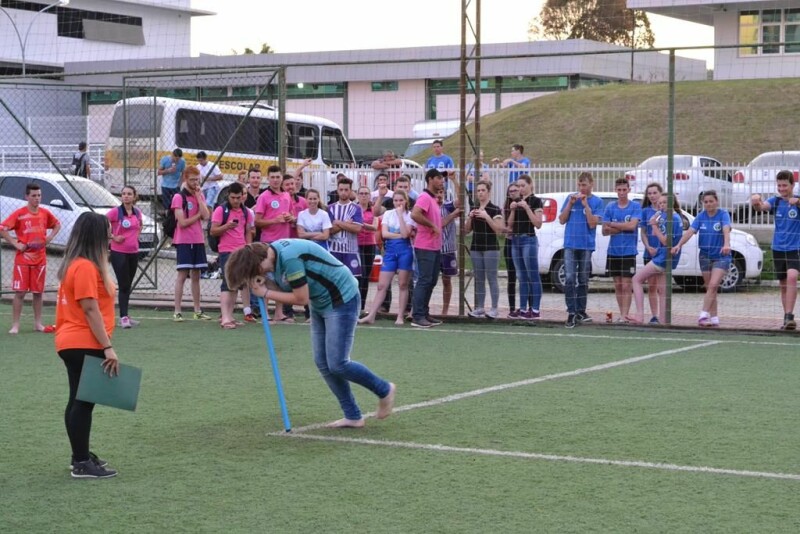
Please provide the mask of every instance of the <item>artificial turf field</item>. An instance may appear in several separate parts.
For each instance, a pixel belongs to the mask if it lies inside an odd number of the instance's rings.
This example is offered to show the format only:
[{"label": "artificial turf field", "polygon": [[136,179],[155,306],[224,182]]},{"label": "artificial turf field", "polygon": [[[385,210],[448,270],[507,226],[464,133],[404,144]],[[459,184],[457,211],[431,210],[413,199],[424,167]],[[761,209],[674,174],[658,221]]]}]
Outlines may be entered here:
[{"label": "artificial turf field", "polygon": [[[718,331],[691,333],[652,329],[528,327],[497,323],[449,324],[427,331],[393,327],[389,320],[358,329],[353,356],[398,385],[396,414],[382,422],[370,418],[363,430],[329,430],[319,426],[342,415],[312,363],[307,325],[280,325],[272,328],[294,432],[285,434],[260,324],[224,332],[213,322],[172,323],[168,313],[144,312],[139,328],[116,331],[114,342],[121,360],[145,370],[136,413],[96,407],[91,448],[121,473],[112,480],[72,480],[67,469],[70,454],[62,418],[67,396],[66,374],[54,351],[52,336],[32,332],[30,316],[23,318],[23,333],[9,336],[10,306],[0,305],[0,407],[0,532],[796,532],[800,527],[800,400],[797,395],[800,360],[795,337],[742,335]],[[356,385],[356,395],[365,413],[376,409],[376,398]]]}]

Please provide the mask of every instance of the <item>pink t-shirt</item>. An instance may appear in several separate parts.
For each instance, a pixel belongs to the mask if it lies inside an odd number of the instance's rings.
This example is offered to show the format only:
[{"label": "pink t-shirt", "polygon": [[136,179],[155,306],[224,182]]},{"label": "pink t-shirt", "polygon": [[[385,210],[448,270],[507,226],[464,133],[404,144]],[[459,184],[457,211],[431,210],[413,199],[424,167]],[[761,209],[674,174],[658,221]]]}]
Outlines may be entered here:
[{"label": "pink t-shirt", "polygon": [[[363,229],[357,235],[359,246],[372,245],[376,245],[376,232],[373,230],[367,230]],[[362,210],[363,225],[373,225],[375,218],[371,208],[366,210]]]},{"label": "pink t-shirt", "polygon": [[432,229],[421,224],[417,224],[417,232],[413,247],[424,250],[439,251],[442,243],[441,236],[441,212],[440,207],[435,197],[430,194],[426,190],[417,199],[414,209],[419,208],[422,212],[431,222],[434,225],[440,229],[439,233],[435,234]]},{"label": "pink t-shirt", "polygon": [[124,215],[122,221],[119,220],[120,208],[114,208],[108,211],[106,215],[110,222],[113,236],[123,236],[125,240],[120,243],[112,240],[110,246],[111,250],[120,253],[139,253],[139,242],[138,237],[141,225],[139,218],[141,214],[135,206],[133,209],[134,213],[129,216],[123,207]]},{"label": "pink t-shirt", "polygon": [[[267,189],[259,195],[256,205],[255,210],[256,215],[261,214],[264,220],[273,219],[284,213],[293,213],[293,202],[290,195],[285,192],[275,193],[271,189]],[[291,231],[291,223],[288,222],[271,225],[261,229],[260,240],[267,243],[282,239],[289,238]]]},{"label": "pink t-shirt", "polygon": [[[173,240],[173,244],[204,244],[205,241],[203,233],[202,220],[199,219],[192,224],[186,227],[181,227],[180,223],[176,227]],[[199,207],[196,196],[187,194],[186,200],[187,202],[187,209],[184,213],[185,218],[191,218],[199,212]],[[175,194],[172,199],[171,209],[178,209],[183,210],[183,199],[181,194]]]},{"label": "pink t-shirt", "polygon": [[[293,201],[293,208],[292,213],[297,220],[299,213],[307,209],[308,205],[306,199],[303,197],[298,195],[296,201]],[[296,224],[292,224],[290,232],[290,238],[298,238]]]},{"label": "pink t-shirt", "polygon": [[[239,209],[230,209],[227,222],[234,220],[238,220],[238,225],[228,230],[218,237],[218,249],[220,253],[232,252],[246,246],[246,228],[254,228],[255,214],[248,208],[241,206]],[[224,206],[218,206],[213,212],[211,220],[212,224],[222,224],[223,218]],[[247,219],[245,224],[245,216],[242,209],[247,210]]]}]

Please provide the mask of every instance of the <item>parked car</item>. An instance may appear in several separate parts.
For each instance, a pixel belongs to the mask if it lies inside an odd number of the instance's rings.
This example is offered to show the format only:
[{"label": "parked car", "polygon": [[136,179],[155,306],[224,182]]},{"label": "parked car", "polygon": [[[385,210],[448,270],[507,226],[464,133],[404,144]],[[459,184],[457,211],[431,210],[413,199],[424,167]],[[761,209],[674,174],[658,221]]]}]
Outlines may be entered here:
[{"label": "parked car", "polygon": [[[121,205],[120,200],[103,187],[92,181],[84,178],[68,175],[66,179],[59,173],[16,172],[1,172],[0,177],[0,218],[4,218],[17,209],[26,205],[25,192],[27,183],[36,183],[41,187],[42,195],[41,205],[51,211],[61,224],[62,228],[50,245],[54,247],[65,247],[75,222],[81,213],[92,210],[105,215],[109,211]],[[150,217],[142,215],[143,229],[139,239],[141,255],[147,255],[158,243],[156,226]]]},{"label": "parked car", "polygon": [[[563,193],[550,193],[540,196],[544,205],[544,224],[537,232],[539,244],[539,266],[542,277],[558,290],[563,291],[565,276],[563,253],[564,226],[558,222],[558,215],[563,204],[570,192]],[[733,228],[731,234],[731,246],[734,260],[728,272],[721,283],[720,292],[731,292],[742,286],[747,278],[759,278],[763,265],[763,252],[754,236],[750,234]],[[676,283],[682,287],[697,288],[702,287],[703,283],[698,257],[697,238],[695,234],[683,247],[679,264],[673,271],[673,277]],[[607,276],[605,269],[609,236],[602,236],[602,228],[600,224],[596,228],[596,249],[592,255],[592,276]],[[618,199],[615,192],[595,192],[594,194],[602,199],[605,205]],[[638,239],[639,247],[636,264],[640,269],[643,265],[643,244]],[[684,213],[684,228],[688,228],[694,218],[691,214]],[[631,194],[630,198],[641,203],[642,195]]]},{"label": "parked car", "polygon": [[[718,160],[707,156],[693,155],[675,155],[673,163],[673,190],[682,208],[694,212],[702,208],[701,194],[707,190],[715,190],[718,194],[721,206],[727,208],[731,207],[732,187],[732,176]],[[644,194],[647,185],[652,182],[658,182],[667,190],[667,178],[668,156],[662,155],[649,158],[635,168],[626,172],[625,176],[630,182],[632,192]]]},{"label": "parked car", "polygon": [[800,175],[800,150],[796,151],[774,151],[761,154],[756,157],[745,167],[736,171],[733,176],[733,207],[735,211],[748,207],[751,195],[757,193],[766,198],[774,195],[776,191],[775,178],[778,172],[784,170],[789,170],[793,172],[795,184],[794,189],[794,195],[800,194],[800,183],[798,179]]}]

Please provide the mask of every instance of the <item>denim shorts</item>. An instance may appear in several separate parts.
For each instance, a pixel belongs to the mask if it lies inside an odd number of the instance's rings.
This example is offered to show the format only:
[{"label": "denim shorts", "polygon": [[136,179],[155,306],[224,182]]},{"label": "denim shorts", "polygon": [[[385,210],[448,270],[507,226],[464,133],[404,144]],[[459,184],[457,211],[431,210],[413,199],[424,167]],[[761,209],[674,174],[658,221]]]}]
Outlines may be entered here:
[{"label": "denim shorts", "polygon": [[715,269],[721,269],[727,272],[729,269],[732,262],[732,258],[730,255],[721,257],[716,259],[712,259],[700,253],[699,257],[699,261],[701,272],[709,272]]}]

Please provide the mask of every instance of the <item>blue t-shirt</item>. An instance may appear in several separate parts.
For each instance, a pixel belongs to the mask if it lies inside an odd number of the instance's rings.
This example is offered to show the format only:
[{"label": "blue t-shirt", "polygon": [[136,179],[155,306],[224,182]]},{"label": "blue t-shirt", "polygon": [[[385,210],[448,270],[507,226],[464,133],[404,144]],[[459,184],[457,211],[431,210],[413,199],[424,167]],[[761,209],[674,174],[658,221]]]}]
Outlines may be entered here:
[{"label": "blue t-shirt", "polygon": [[[683,226],[681,216],[677,213],[673,213],[673,220],[672,233],[673,231],[672,243],[675,244],[679,242],[683,234]],[[652,260],[654,264],[662,268],[666,268],[666,262],[668,250],[667,246],[658,241],[658,249],[656,255]],[[661,212],[661,221],[659,224],[659,228],[666,237],[667,230],[666,219],[667,221],[666,212]],[[680,252],[672,257],[672,268],[675,269],[678,265],[681,254]]]},{"label": "blue t-shirt", "polygon": [[800,250],[800,205],[792,206],[780,197],[776,196],[771,198],[767,201],[770,205],[770,213],[775,214],[775,230],[772,245],[773,251],[786,252]]},{"label": "blue t-shirt", "polygon": [[[526,170],[512,170],[509,174],[509,183],[517,182],[520,176],[529,172]],[[530,168],[531,162],[529,158],[523,157],[516,162],[522,164],[524,169]],[[512,163],[508,163],[508,167],[513,169],[517,169],[518,167]]]},{"label": "blue t-shirt", "polygon": [[436,168],[441,171],[442,170],[455,168],[454,162],[451,157],[445,154],[440,155],[442,156],[432,156],[427,160],[426,165],[426,169]]},{"label": "blue t-shirt", "polygon": [[277,284],[287,291],[307,285],[309,289],[310,307],[318,311],[325,311],[348,302],[358,294],[358,282],[347,267],[325,250],[313,242],[301,239],[280,239],[269,244],[277,253],[274,277]]},{"label": "blue t-shirt", "polygon": [[[579,250],[595,250],[596,235],[596,228],[590,228],[584,212],[584,207],[582,202],[577,201],[572,205],[570,216],[565,225],[564,247]],[[603,201],[598,196],[592,195],[586,199],[592,215],[599,217],[602,221],[603,211]],[[562,212],[570,200],[569,196],[561,206]]]},{"label": "blue t-shirt", "polygon": [[[621,232],[610,236],[609,246],[606,254],[613,257],[632,256],[637,256],[638,228],[638,223],[637,227],[630,231]],[[606,206],[603,217],[603,222],[629,222],[635,219],[642,221],[642,212],[639,203],[635,201],[629,201],[625,208],[621,208],[617,202],[611,202]]]},{"label": "blue t-shirt", "polygon": [[[651,206],[642,208],[642,216],[640,220],[640,228],[644,229],[647,239],[648,245],[653,248],[657,249],[660,245],[658,238],[653,234],[652,228],[649,224],[649,221],[656,212],[656,210]],[[642,256],[646,260],[650,260],[652,257],[646,247]]]},{"label": "blue t-shirt", "polygon": [[700,254],[713,260],[731,257],[730,253],[723,255],[721,249],[724,243],[724,234],[723,230],[726,226],[730,228],[731,222],[728,212],[724,210],[717,210],[716,214],[712,217],[705,211],[700,212],[692,223],[691,227],[698,235],[698,245]]},{"label": "blue t-shirt", "polygon": [[[180,157],[176,164],[176,172],[168,174],[163,174],[161,178],[162,179],[161,186],[166,188],[177,189],[179,186],[181,177],[185,168],[186,164],[185,160]],[[167,155],[160,160],[159,169],[167,169],[173,166],[172,155]]]}]

